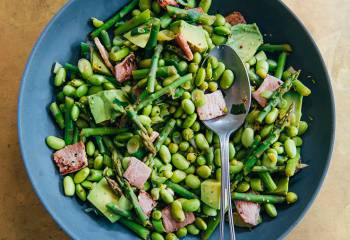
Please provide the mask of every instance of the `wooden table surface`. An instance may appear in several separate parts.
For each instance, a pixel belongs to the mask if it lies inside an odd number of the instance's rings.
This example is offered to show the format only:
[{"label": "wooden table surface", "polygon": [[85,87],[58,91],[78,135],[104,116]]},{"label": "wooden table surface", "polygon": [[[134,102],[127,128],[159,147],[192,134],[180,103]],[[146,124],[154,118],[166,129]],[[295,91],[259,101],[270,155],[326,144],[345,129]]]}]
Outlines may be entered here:
[{"label": "wooden table surface", "polygon": [[[0,240],[23,239],[27,240],[56,239],[69,239],[51,218],[39,201],[32,188],[24,168],[20,155],[17,136],[17,100],[20,81],[25,64],[32,48],[40,33],[49,20],[65,2],[65,0],[24,0],[20,1],[6,0],[0,0],[0,57],[1,61],[0,68],[0,114],[1,118],[0,127]],[[286,238],[292,240],[330,240],[350,240],[350,193],[349,189],[350,179],[350,128],[347,124],[350,117],[350,100],[349,96],[350,84],[350,30],[348,16],[350,12],[350,0],[285,0],[286,4],[295,12],[311,32],[322,52],[332,78],[332,84],[336,99],[337,123],[337,132],[332,164],[324,185],[319,195],[310,210],[302,221]]]}]

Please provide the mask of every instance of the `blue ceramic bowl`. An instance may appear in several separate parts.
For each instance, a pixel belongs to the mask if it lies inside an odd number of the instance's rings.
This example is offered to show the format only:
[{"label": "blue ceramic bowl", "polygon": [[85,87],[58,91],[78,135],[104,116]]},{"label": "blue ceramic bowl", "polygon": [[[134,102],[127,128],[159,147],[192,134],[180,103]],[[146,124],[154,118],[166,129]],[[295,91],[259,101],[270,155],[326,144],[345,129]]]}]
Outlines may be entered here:
[{"label": "blue ceramic bowl", "polygon": [[[79,55],[79,43],[87,38],[87,34],[92,30],[88,23],[90,16],[106,19],[112,15],[128,1],[124,0],[113,1],[109,0],[74,0],[67,3],[52,20],[44,30],[33,50],[23,76],[19,98],[18,115],[18,126],[19,138],[23,159],[31,181],[37,194],[49,212],[59,225],[74,239],[94,240],[99,239],[107,240],[111,239],[137,239],[128,230],[118,224],[111,224],[101,217],[97,217],[83,211],[84,207],[77,200],[69,198],[63,196],[61,178],[51,159],[52,152],[48,149],[44,141],[46,135],[60,135],[48,112],[48,104],[54,99],[52,83],[51,65],[55,62],[77,62]],[[294,52],[288,59],[288,63],[303,71],[301,77],[312,90],[312,96],[305,98],[303,113],[303,119],[312,119],[309,130],[305,136],[302,154],[303,162],[311,165],[293,178],[291,184],[291,191],[297,192],[300,200],[295,204],[287,208],[279,209],[279,216],[275,220],[267,219],[259,226],[252,231],[238,230],[238,240],[263,239],[271,240],[283,238],[298,222],[303,216],[313,201],[321,186],[330,161],[334,137],[335,121],[333,96],[329,77],[326,69],[317,47],[305,28],[295,16],[282,2],[275,0],[264,1],[258,0],[235,1],[223,0],[215,0],[211,11],[226,14],[234,10],[241,11],[248,21],[258,23],[262,32],[266,34],[265,38],[266,42],[280,43],[289,42],[294,48]],[[316,84],[312,83],[309,76],[316,80]],[[218,232],[211,238],[218,239]],[[193,236],[185,239],[195,239]]]}]

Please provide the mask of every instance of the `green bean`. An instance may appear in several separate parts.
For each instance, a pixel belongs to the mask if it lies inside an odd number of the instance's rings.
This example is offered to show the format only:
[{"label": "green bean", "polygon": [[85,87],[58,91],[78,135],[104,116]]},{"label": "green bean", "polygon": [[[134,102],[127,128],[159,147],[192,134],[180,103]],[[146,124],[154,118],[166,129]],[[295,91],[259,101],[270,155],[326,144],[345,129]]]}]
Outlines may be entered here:
[{"label": "green bean", "polygon": [[142,24],[149,20],[151,17],[151,11],[148,9],[147,9],[135,17],[134,17],[124,24],[117,27],[115,31],[115,35],[120,35]]},{"label": "green bean", "polygon": [[109,58],[113,61],[118,62],[125,58],[125,57],[129,55],[130,51],[131,50],[127,47],[124,47],[119,50],[115,52],[111,51],[109,54]]},{"label": "green bean", "polygon": [[60,67],[55,75],[54,80],[54,86],[59,87],[63,85],[66,80],[66,74],[67,76],[65,68],[61,67],[61,69]]},{"label": "green bean", "polygon": [[169,191],[165,189],[161,189],[160,192],[160,198],[167,204],[169,204],[173,202],[174,200],[174,199],[172,195]]},{"label": "green bean", "polygon": [[270,52],[280,51],[291,52],[292,52],[292,47],[288,44],[271,44],[267,43],[262,45],[259,47],[259,50]]},{"label": "green bean", "polygon": [[124,128],[106,127],[100,127],[96,128],[83,128],[80,134],[85,137],[96,136],[111,135],[115,135],[123,133],[127,131],[129,129]]},{"label": "green bean", "polygon": [[178,184],[174,183],[173,182],[168,180],[164,183],[171,189],[179,196],[189,199],[198,198],[198,196],[185,188]]},{"label": "green bean", "polygon": [[76,184],[75,187],[75,193],[80,200],[82,201],[86,201],[86,193],[85,189],[80,185],[82,184]]},{"label": "green bean", "polygon": [[189,234],[193,235],[197,235],[201,232],[200,231],[194,224],[189,224],[191,225],[187,225],[186,227]]},{"label": "green bean", "polygon": [[261,172],[263,173],[259,173],[259,175],[265,186],[270,192],[275,190],[277,187],[269,172]]},{"label": "green bean", "polygon": [[196,86],[200,86],[203,82],[204,83],[206,76],[206,72],[204,68],[202,67],[200,67],[197,72],[195,79],[195,84]]},{"label": "green bean", "polygon": [[193,102],[189,99],[183,99],[181,103],[181,106],[185,112],[189,115],[193,114],[195,111],[195,106]]},{"label": "green bean", "polygon": [[138,236],[142,239],[146,240],[149,239],[150,232],[148,229],[137,223],[133,220],[132,221],[127,219],[128,218],[120,218],[118,221],[126,227],[132,231]]},{"label": "green bean", "polygon": [[201,183],[199,178],[196,176],[192,174],[190,174],[186,176],[185,180],[186,186],[192,189],[197,189],[199,188]]},{"label": "green bean", "polygon": [[241,193],[233,192],[232,195],[232,199],[235,200],[240,200],[253,202],[260,203],[267,203],[276,204],[285,202],[286,198],[286,197],[281,196],[269,195],[259,195],[252,193]]},{"label": "green bean", "polygon": [[264,60],[259,60],[261,61],[257,61],[256,68],[256,74],[262,78],[266,78],[269,68],[268,62]]},{"label": "green bean", "polygon": [[286,195],[286,200],[288,204],[292,204],[296,202],[298,199],[298,195],[296,193],[292,192],[288,192]]},{"label": "green bean", "polygon": [[220,87],[225,90],[230,88],[232,85],[234,81],[234,75],[232,71],[228,69],[226,69],[223,73],[221,77],[220,83]]},{"label": "green bean", "polygon": [[266,203],[262,206],[264,206],[264,209],[267,214],[271,217],[273,218],[277,217],[277,213],[278,215],[276,207],[272,204],[270,203]]},{"label": "green bean", "polygon": [[217,67],[214,69],[213,74],[213,79],[214,81],[218,81],[221,77],[225,70],[225,66],[224,63],[220,62],[219,62]]},{"label": "green bean", "polygon": [[295,90],[303,96],[309,96],[311,94],[311,90],[306,86],[299,80],[294,80],[293,82],[293,86]]},{"label": "green bean", "polygon": [[70,85],[66,85],[62,88],[64,89],[62,90],[64,95],[70,97],[74,97],[76,92],[76,88]]},{"label": "green bean", "polygon": [[45,141],[46,141],[46,143],[51,149],[55,150],[59,150],[65,147],[65,141],[63,139],[53,136],[48,136]]},{"label": "green bean", "polygon": [[188,71],[191,73],[195,74],[198,70],[199,69],[199,65],[193,62],[189,64]]},{"label": "green bean", "polygon": [[108,51],[110,51],[112,47],[112,45],[108,32],[106,30],[102,30],[100,34],[101,34],[101,39],[103,44]]},{"label": "green bean", "polygon": [[63,184],[64,192],[65,196],[70,196],[68,197],[74,196],[75,190],[75,185],[73,180],[71,176],[65,176],[63,180]]},{"label": "green bean", "polygon": [[277,64],[277,68],[276,68],[274,76],[277,78],[281,79],[282,77],[286,62],[287,54],[286,52],[282,52],[279,56]]},{"label": "green bean", "polygon": [[296,148],[295,143],[292,139],[288,138],[284,143],[284,148],[287,154],[290,158],[294,158],[297,154],[297,152]]},{"label": "green bean", "polygon": [[177,229],[176,235],[177,237],[182,238],[186,236],[187,234],[187,228],[185,227],[180,228],[178,231]]}]

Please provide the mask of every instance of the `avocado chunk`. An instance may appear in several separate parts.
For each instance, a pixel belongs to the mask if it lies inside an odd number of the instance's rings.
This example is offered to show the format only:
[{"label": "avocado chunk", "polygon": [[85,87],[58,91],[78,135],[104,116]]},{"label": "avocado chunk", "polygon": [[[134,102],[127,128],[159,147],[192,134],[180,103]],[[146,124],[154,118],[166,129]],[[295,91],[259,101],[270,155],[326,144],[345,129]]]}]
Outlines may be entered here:
[{"label": "avocado chunk", "polygon": [[283,116],[289,109],[292,104],[293,104],[293,108],[291,112],[291,117],[293,125],[298,126],[301,119],[302,113],[302,106],[303,96],[297,92],[293,91],[289,91],[283,95],[283,100],[284,98],[287,102],[287,104],[281,109],[280,110],[280,115]]},{"label": "avocado chunk", "polygon": [[230,46],[235,50],[244,63],[248,61],[254,56],[258,49],[261,44],[263,44],[263,37],[259,30],[258,26],[255,24],[238,24],[231,27],[231,34],[228,39],[226,44]]},{"label": "avocado chunk", "polygon": [[206,39],[204,29],[200,26],[198,26],[192,25],[182,20],[180,20],[171,24],[170,29],[172,31],[176,34],[182,33],[182,34],[189,44],[191,48],[195,51],[202,52],[206,51],[208,49],[208,45]]},{"label": "avocado chunk", "polygon": [[92,67],[94,72],[102,74],[109,76],[112,76],[112,74],[103,61],[99,55],[94,49],[91,54],[91,61]]},{"label": "avocado chunk", "polygon": [[[150,37],[150,32],[144,33],[145,34],[132,35],[131,32],[132,30],[123,35],[125,36],[124,37],[134,44],[138,46],[138,47],[145,48],[146,45]],[[144,25],[142,25],[138,27],[141,28],[145,28],[148,26]]]},{"label": "avocado chunk", "polygon": [[121,207],[123,207],[118,204],[119,197],[112,191],[107,182],[105,178],[103,178],[103,179],[99,181],[95,187],[91,190],[87,197],[88,201],[96,208],[108,219],[113,223],[119,220],[120,216],[111,212],[107,209],[106,205],[111,202],[117,204]]},{"label": "avocado chunk", "polygon": [[220,209],[220,199],[221,185],[219,181],[213,179],[209,179],[202,182],[201,187],[201,200],[206,204],[212,208],[216,209]]},{"label": "avocado chunk", "polygon": [[106,90],[89,96],[88,99],[89,104],[91,111],[92,114],[97,124],[106,121],[111,120],[113,121],[116,117],[120,115],[120,111],[119,113],[114,106],[116,101],[121,105],[126,104],[127,106],[128,101],[123,91],[119,89],[115,89],[117,90]]}]

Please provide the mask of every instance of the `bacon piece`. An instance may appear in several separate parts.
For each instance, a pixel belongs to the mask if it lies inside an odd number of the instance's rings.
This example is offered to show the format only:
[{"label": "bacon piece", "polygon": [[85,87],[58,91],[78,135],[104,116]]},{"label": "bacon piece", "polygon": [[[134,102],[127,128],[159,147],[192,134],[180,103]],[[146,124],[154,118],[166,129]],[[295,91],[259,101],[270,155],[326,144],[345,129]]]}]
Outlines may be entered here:
[{"label": "bacon piece", "polygon": [[78,143],[66,146],[66,147],[54,153],[53,156],[54,161],[58,167],[61,175],[65,175],[69,173],[75,172],[87,166],[89,164],[88,163],[85,150],[85,146],[83,142],[78,142]]},{"label": "bacon piece", "polygon": [[185,55],[187,60],[192,61],[193,59],[193,54],[187,41],[183,35],[184,34],[180,33],[176,36],[175,40],[179,46],[182,50],[184,54]]},{"label": "bacon piece", "polygon": [[143,189],[145,183],[149,177],[151,173],[151,169],[144,163],[138,159],[134,157],[130,157],[129,160],[129,165],[125,172],[124,171],[123,177],[128,180],[129,183],[139,189]]},{"label": "bacon piece", "polygon": [[131,53],[121,62],[115,66],[115,76],[118,82],[122,83],[123,82],[130,79],[132,76],[132,71],[136,69],[136,58],[134,53]]},{"label": "bacon piece", "polygon": [[177,2],[174,0],[158,0],[158,4],[163,8],[165,8],[169,5],[174,6],[178,6]]},{"label": "bacon piece", "polygon": [[226,114],[227,110],[226,104],[222,93],[220,90],[214,92],[209,94],[205,94],[205,104],[202,106],[197,108],[197,112],[201,120],[209,120]]},{"label": "bacon piece", "polygon": [[95,37],[94,40],[96,47],[97,47],[102,58],[107,67],[112,71],[113,74],[114,72],[114,68],[112,64],[109,59],[109,55],[107,50],[105,48],[100,41],[98,37]]},{"label": "bacon piece", "polygon": [[144,191],[140,191],[139,195],[138,196],[138,200],[143,211],[147,216],[151,216],[150,215],[154,207],[156,207],[157,203],[158,202],[154,201],[148,193]]},{"label": "bacon piece", "polygon": [[231,25],[244,24],[246,23],[246,21],[242,14],[239,12],[237,11],[235,11],[225,17],[226,21],[227,22],[231,24]]},{"label": "bacon piece", "polygon": [[256,203],[246,201],[242,201],[238,200],[236,201],[235,202],[236,208],[239,215],[244,222],[253,226],[255,226],[259,224],[260,214],[260,205]]},{"label": "bacon piece", "polygon": [[263,107],[265,107],[267,103],[267,99],[261,96],[261,92],[262,93],[266,91],[270,91],[272,92],[278,89],[283,82],[279,79],[270,75],[267,75],[263,82],[260,86],[256,91],[252,93],[253,98]]},{"label": "bacon piece", "polygon": [[185,225],[191,224],[195,221],[195,217],[193,213],[191,212],[186,212],[185,215],[185,220],[182,222],[178,222],[173,218],[172,218],[170,210],[170,206],[166,206],[162,211],[162,215],[163,223],[165,230],[167,233],[172,232],[174,232],[181,228],[187,226]]}]

